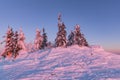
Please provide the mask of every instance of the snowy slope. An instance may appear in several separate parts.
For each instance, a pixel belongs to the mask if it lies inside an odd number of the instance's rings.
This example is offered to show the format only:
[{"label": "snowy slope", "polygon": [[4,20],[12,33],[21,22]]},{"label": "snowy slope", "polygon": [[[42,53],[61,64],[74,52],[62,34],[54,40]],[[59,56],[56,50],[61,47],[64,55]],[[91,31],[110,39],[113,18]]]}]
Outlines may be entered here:
[{"label": "snowy slope", "polygon": [[0,80],[120,80],[120,56],[115,54],[109,53],[105,51],[100,47],[98,47],[92,46],[92,48],[82,47],[76,45],[66,48],[55,48],[37,51],[32,53],[21,52],[19,56],[15,61],[11,61],[8,59],[2,61],[1,59],[0,63]]}]

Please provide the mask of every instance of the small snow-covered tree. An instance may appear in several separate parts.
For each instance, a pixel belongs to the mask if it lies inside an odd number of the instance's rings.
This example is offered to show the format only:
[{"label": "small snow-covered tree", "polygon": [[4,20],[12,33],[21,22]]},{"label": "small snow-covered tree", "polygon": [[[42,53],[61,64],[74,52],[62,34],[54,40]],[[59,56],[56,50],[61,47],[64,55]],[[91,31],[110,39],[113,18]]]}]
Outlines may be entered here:
[{"label": "small snow-covered tree", "polygon": [[14,37],[14,33],[12,28],[8,27],[8,28],[5,38],[5,42],[4,40],[5,44],[5,49],[3,53],[2,54],[2,55],[5,59],[8,55],[8,57],[12,57],[14,50],[14,41],[13,43]]},{"label": "small snow-covered tree", "polygon": [[46,46],[47,48],[47,34],[45,33],[45,29],[43,27],[43,36],[42,34],[43,38],[42,45],[41,47],[44,49]]},{"label": "small snow-covered tree", "polygon": [[89,46],[87,41],[86,40],[84,36],[84,34],[82,34],[81,37],[81,45],[84,46]]},{"label": "small snow-covered tree", "polygon": [[75,44],[79,44],[77,45],[81,46],[81,37],[80,26],[78,25],[75,26],[75,32],[74,30],[75,35],[74,40],[75,38]]},{"label": "small snow-covered tree", "polygon": [[62,46],[66,46],[66,32],[65,28],[66,28],[64,23],[62,22],[61,21],[61,15],[59,15],[58,18],[58,31],[57,36],[55,40],[55,44],[57,47]]},{"label": "small snow-covered tree", "polygon": [[23,50],[27,51],[26,50],[25,41],[25,36],[22,30],[22,28],[21,28],[18,35],[19,35],[19,41],[18,42],[22,49]]},{"label": "small snow-covered tree", "polygon": [[68,41],[67,45],[70,46],[74,44],[74,32],[72,30],[71,32],[68,36]]},{"label": "small snow-covered tree", "polygon": [[36,29],[36,36],[34,42],[35,49],[37,50],[42,48],[43,37],[42,36],[39,29]]},{"label": "small snow-covered tree", "polygon": [[81,26],[77,25],[75,27],[75,33],[74,31],[75,37],[74,36],[75,44],[78,44],[80,46],[88,46],[88,42],[86,40],[84,36],[85,35],[80,32],[80,27]]}]

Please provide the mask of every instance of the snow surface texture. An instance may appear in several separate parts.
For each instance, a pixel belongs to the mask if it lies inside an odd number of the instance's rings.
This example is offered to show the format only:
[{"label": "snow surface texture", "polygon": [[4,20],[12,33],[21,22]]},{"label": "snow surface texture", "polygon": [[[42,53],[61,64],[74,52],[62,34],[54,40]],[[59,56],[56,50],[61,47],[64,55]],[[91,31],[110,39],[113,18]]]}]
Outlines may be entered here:
[{"label": "snow surface texture", "polygon": [[27,53],[25,52],[21,52],[17,59],[13,61],[8,60],[10,59],[0,60],[0,80],[120,80],[120,55],[109,53],[105,51],[100,47],[96,47],[94,46],[90,48],[84,47],[80,47],[76,45],[66,48],[59,48],[61,47],[49,49],[36,51],[37,52],[31,52]]}]

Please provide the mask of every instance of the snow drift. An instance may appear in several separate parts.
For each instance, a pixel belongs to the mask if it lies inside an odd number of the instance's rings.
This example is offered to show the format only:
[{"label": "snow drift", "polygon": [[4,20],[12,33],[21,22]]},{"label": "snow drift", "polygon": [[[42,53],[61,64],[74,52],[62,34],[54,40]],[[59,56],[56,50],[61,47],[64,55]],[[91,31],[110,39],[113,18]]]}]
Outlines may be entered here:
[{"label": "snow drift", "polygon": [[11,59],[1,60],[0,63],[0,80],[120,80],[120,56],[115,54],[109,53],[105,51],[100,47],[97,46],[97,47],[94,46],[90,48],[86,47],[80,47],[76,45],[65,48],[61,48],[61,47],[43,50],[42,50],[31,52],[25,53],[27,52],[21,52],[17,59],[13,61]]}]

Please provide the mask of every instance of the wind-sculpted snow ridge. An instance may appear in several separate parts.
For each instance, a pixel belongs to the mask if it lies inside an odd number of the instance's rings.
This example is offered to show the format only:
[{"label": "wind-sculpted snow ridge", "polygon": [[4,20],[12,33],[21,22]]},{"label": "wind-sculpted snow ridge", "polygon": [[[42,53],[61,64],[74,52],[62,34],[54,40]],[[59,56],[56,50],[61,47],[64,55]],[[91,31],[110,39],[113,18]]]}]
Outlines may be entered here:
[{"label": "wind-sculpted snow ridge", "polygon": [[65,48],[61,48],[61,47],[43,50],[36,51],[32,53],[33,52],[25,53],[27,52],[22,52],[17,59],[13,61],[7,60],[0,61],[0,80],[120,80],[120,56],[115,54],[109,53],[105,51],[100,47],[101,48],[97,47],[80,47],[76,45],[73,46]]}]

